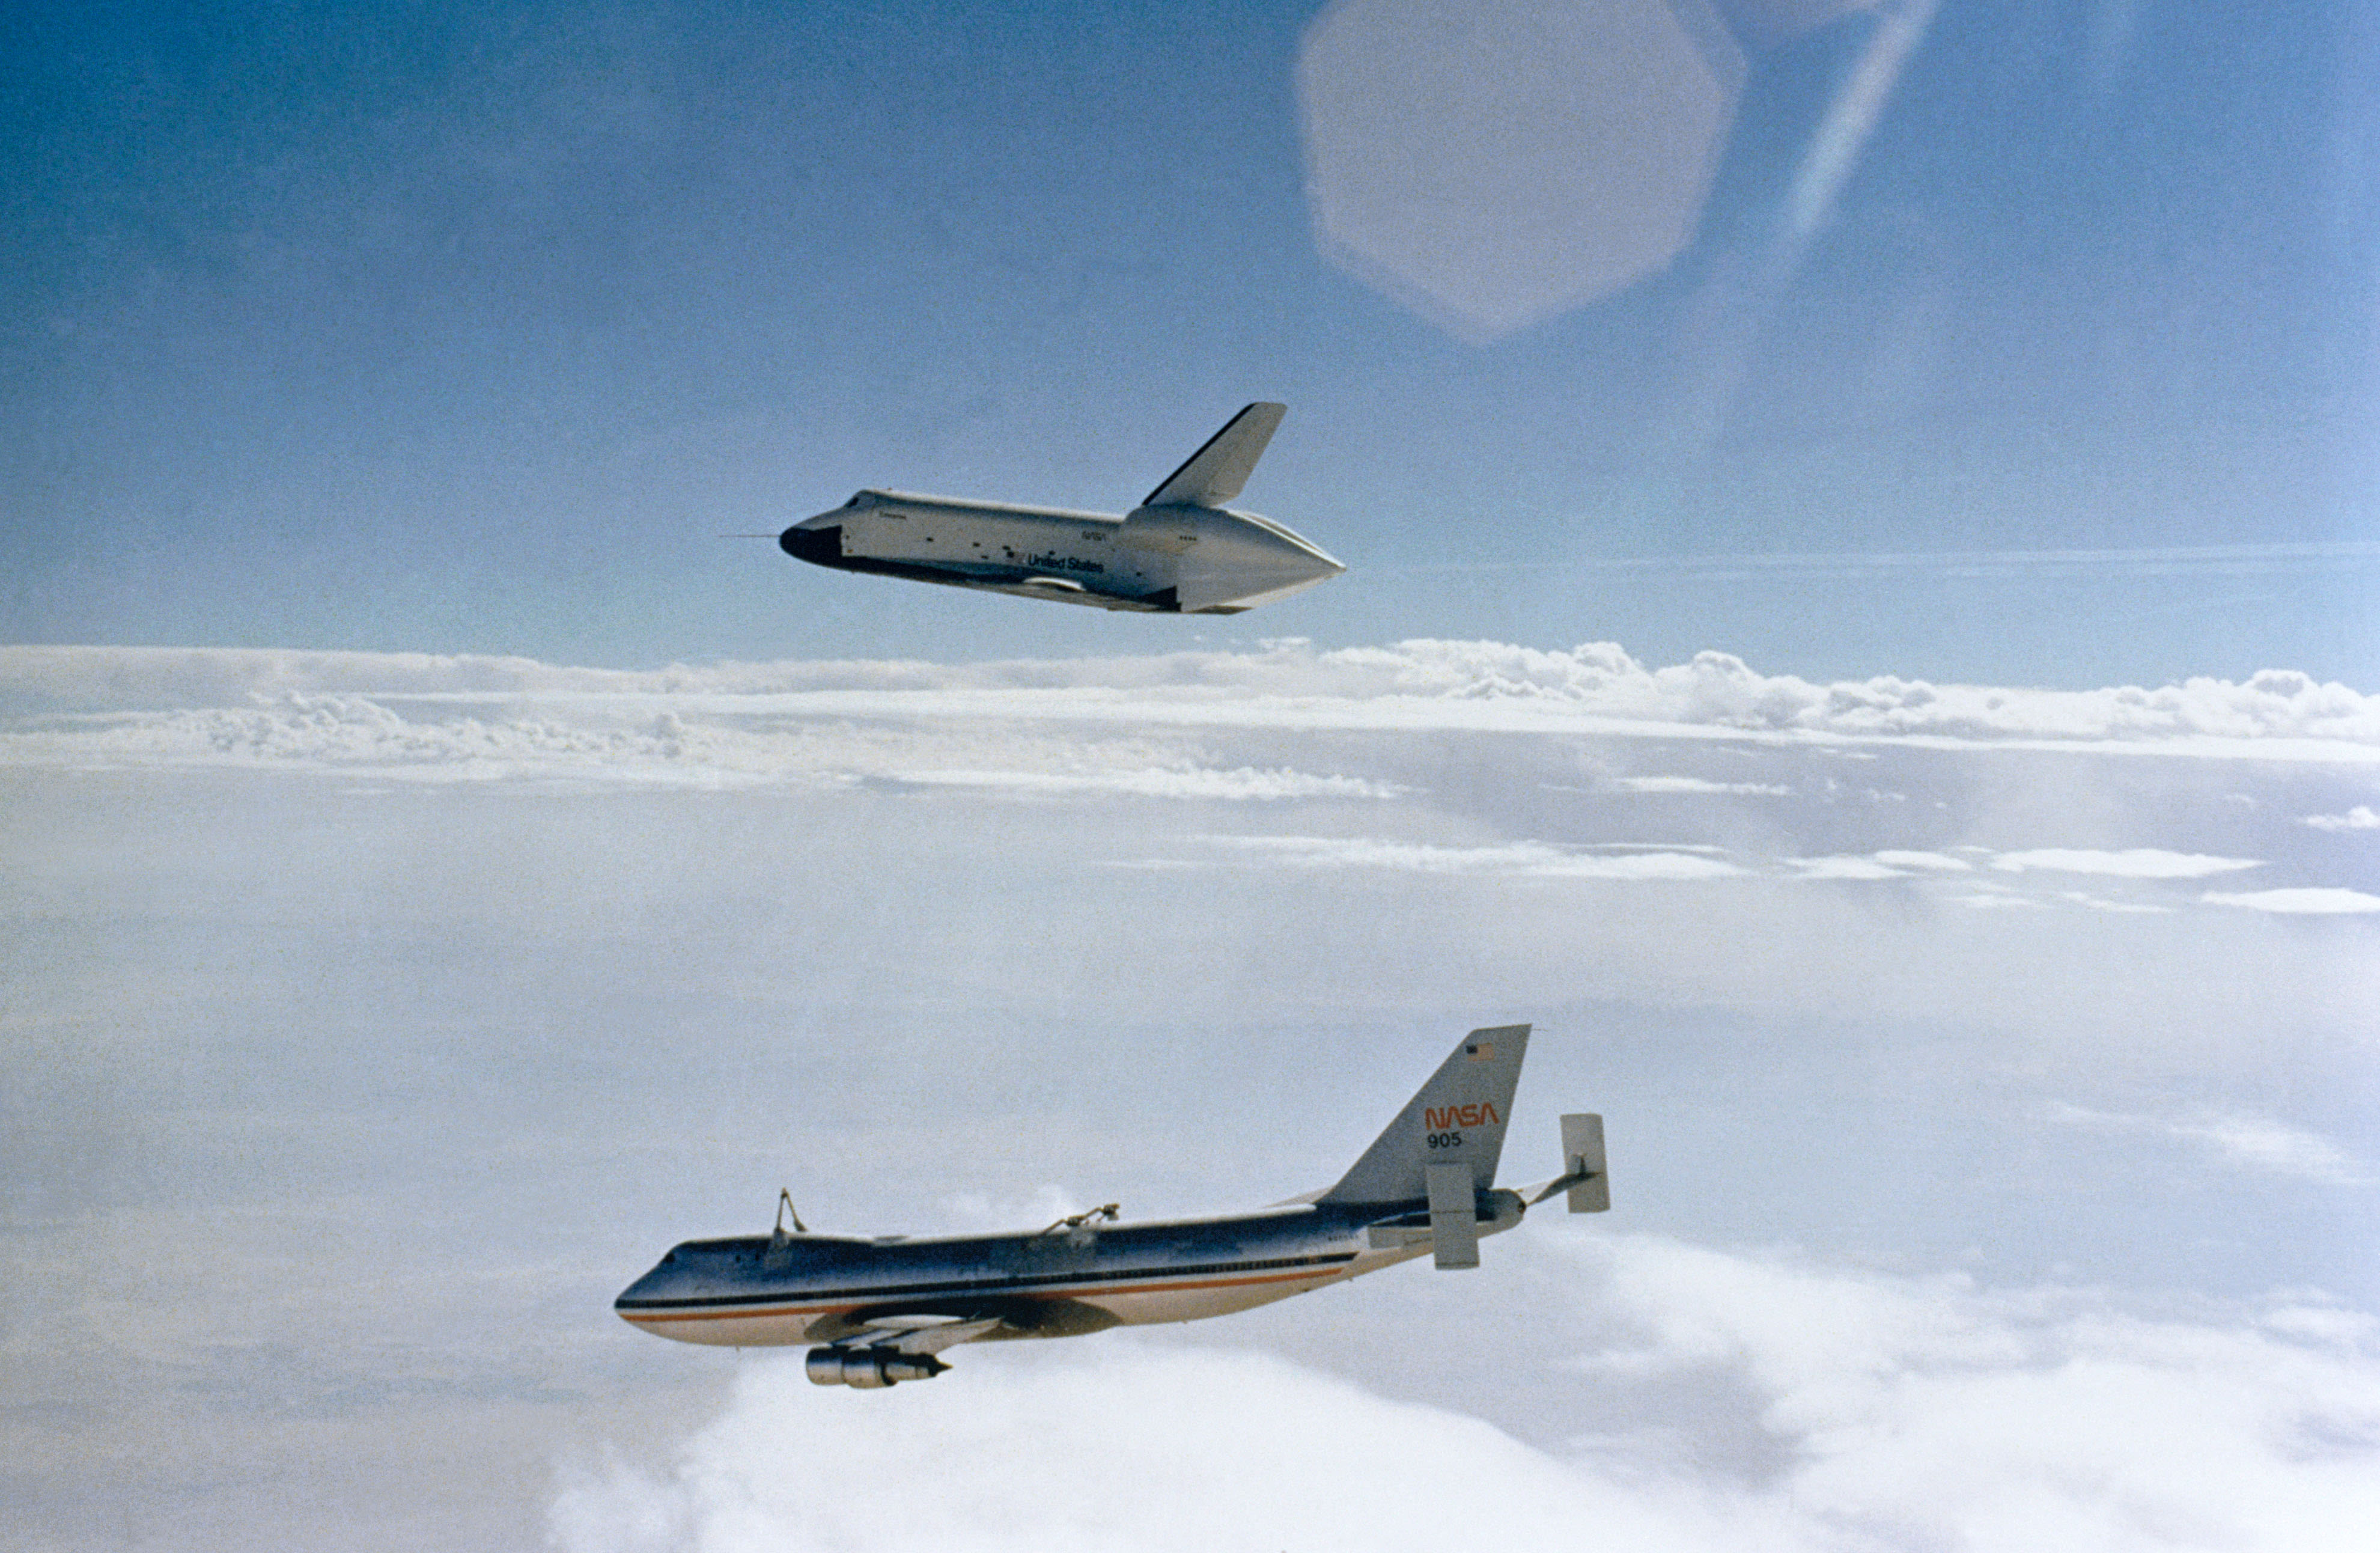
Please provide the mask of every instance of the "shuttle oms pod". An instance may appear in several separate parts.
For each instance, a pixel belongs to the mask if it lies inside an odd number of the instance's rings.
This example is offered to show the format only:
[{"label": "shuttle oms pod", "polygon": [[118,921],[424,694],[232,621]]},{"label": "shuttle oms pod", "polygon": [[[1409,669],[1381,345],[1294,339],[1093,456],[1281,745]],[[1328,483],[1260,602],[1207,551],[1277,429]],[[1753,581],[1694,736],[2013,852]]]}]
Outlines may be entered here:
[{"label": "shuttle oms pod", "polygon": [[813,1344],[806,1372],[820,1384],[874,1388],[942,1374],[941,1353],[965,1342],[1076,1336],[1114,1327],[1205,1319],[1276,1301],[1428,1254],[1442,1270],[1478,1266],[1480,1240],[1518,1224],[1529,1207],[1562,1192],[1572,1213],[1609,1208],[1600,1117],[1576,1114],[1561,1118],[1562,1172],[1517,1191],[1493,1184],[1530,1027],[1516,1025],[1472,1031],[1342,1178],[1330,1187],[1251,1213],[1123,1224],[1115,1204],[1063,1217],[1039,1230],[989,1236],[869,1239],[810,1234],[796,1220],[768,1236],[684,1242],[618,1297],[614,1309],[634,1327],[681,1341],[739,1346]]}]

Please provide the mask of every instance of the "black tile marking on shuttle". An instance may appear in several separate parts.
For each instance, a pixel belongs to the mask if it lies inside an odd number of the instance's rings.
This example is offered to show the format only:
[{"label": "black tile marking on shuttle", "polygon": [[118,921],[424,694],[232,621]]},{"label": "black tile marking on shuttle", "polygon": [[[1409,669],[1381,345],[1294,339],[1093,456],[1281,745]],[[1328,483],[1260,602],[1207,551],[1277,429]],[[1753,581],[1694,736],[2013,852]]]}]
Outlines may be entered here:
[{"label": "black tile marking on shuttle", "polygon": [[[1022,566],[978,571],[961,571],[949,567],[925,566],[843,554],[841,546],[842,528],[804,529],[795,525],[779,535],[780,549],[793,557],[825,568],[960,587],[1016,586],[1047,571]],[[1097,592],[1092,594],[1124,607],[1179,614],[1178,589],[1171,588],[1138,596]]]}]

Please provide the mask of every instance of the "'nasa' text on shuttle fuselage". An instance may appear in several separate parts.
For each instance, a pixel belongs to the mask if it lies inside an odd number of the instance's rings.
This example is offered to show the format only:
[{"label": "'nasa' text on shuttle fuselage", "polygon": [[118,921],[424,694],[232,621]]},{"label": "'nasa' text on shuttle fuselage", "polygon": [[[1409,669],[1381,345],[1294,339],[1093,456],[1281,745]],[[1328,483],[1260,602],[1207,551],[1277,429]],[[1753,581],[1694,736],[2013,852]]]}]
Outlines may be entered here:
[{"label": "'nasa' text on shuttle fuselage", "polygon": [[1301,536],[1266,518],[1228,509],[1286,410],[1282,405],[1260,402],[1247,406],[1141,505],[1123,516],[871,489],[860,491],[840,507],[796,523],[779,537],[786,554],[821,566],[1123,610],[1172,613],[1232,614],[1311,586],[1345,569],[1340,562]]}]

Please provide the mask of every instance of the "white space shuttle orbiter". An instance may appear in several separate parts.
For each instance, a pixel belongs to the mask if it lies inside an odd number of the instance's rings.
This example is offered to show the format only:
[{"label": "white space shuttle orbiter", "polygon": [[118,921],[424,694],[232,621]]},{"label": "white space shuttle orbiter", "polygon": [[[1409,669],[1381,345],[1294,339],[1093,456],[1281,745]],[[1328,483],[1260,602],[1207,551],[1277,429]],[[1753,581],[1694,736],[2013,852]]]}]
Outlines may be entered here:
[{"label": "white space shuttle orbiter", "polygon": [[1308,587],[1345,570],[1342,564],[1300,535],[1261,516],[1229,510],[1286,411],[1282,404],[1260,402],[1247,405],[1138,507],[1123,516],[867,489],[839,507],[795,524],[778,537],[786,554],[822,566],[1121,610],[1229,615]]}]

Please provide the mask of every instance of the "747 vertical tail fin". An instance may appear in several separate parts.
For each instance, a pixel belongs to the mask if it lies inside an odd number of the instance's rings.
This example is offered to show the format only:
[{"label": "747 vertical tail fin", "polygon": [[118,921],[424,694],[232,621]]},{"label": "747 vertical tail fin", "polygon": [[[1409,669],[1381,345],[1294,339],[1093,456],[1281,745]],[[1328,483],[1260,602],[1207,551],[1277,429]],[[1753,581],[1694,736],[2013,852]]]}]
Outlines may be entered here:
[{"label": "747 vertical tail fin", "polygon": [[1456,1191],[1480,1192],[1493,1186],[1511,1105],[1532,1027],[1524,1024],[1476,1030],[1469,1033],[1343,1178],[1317,1200],[1335,1204],[1431,1205],[1436,1217],[1437,1199]]}]

